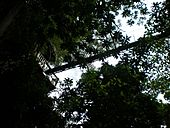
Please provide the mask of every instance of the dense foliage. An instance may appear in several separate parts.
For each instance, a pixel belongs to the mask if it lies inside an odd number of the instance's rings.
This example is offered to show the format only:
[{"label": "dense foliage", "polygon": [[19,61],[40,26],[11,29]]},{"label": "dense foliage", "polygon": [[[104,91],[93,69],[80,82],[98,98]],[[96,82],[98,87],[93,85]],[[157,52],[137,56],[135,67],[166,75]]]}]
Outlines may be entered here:
[{"label": "dense foliage", "polygon": [[107,64],[103,64],[103,66],[98,70],[91,69],[82,75],[82,77],[78,83],[76,88],[72,88],[72,84],[69,79],[64,82],[66,83],[61,84],[64,89],[63,93],[57,101],[58,105],[58,109],[64,114],[64,116],[68,122],[68,127],[78,127],[82,126],[86,128],[91,128],[95,127],[99,128],[110,127],[125,127],[123,128],[136,127],[141,128],[145,127],[149,128],[151,127],[158,128],[164,123],[165,119],[163,116],[162,104],[158,103],[156,99],[148,95],[142,93],[143,87],[143,81],[145,78],[142,73],[132,68],[128,65],[119,63],[117,66],[112,66]]},{"label": "dense foliage", "polygon": [[[2,104],[2,122],[4,127],[23,128],[54,128],[71,127],[75,128],[83,126],[84,128],[125,127],[139,127],[156,128],[163,124],[170,128],[170,103],[164,104],[156,100],[157,95],[161,93],[164,94],[166,99],[170,101],[169,73],[170,69],[169,49],[170,43],[169,39],[170,21],[169,1],[153,3],[152,12],[149,12],[144,2],[132,0],[52,0],[16,0],[12,1],[8,0],[0,0],[0,80],[2,87],[1,92]],[[49,97],[49,93],[56,88],[51,83],[47,76],[51,73],[67,70],[78,66],[87,69],[78,82],[76,87],[73,86],[72,80],[67,79],[59,84],[62,89],[59,97],[53,98]],[[118,15],[127,18],[127,25],[142,24],[149,13],[149,18],[145,25],[146,31],[143,37],[132,43],[129,36],[124,34],[120,28],[121,22],[115,20]],[[48,64],[55,66],[55,69],[50,69],[44,72],[38,64],[37,57],[40,53],[43,55]],[[121,59],[121,61],[115,66],[107,64],[104,59],[110,56]],[[91,67],[89,68],[87,64],[96,60],[102,60],[103,64],[101,68],[97,69]]]},{"label": "dense foliage", "polygon": [[1,104],[1,120],[3,127],[7,128],[11,127],[18,128],[26,128],[41,127],[60,128],[64,127],[64,122],[58,112],[54,111],[54,104],[53,99],[51,99],[48,95],[48,94],[54,87],[46,77],[42,74],[42,70],[32,56],[22,57],[24,56],[10,56],[11,58],[10,59],[8,55],[8,60],[4,61],[4,63],[1,59],[1,66],[0,70],[1,72],[0,76],[1,86],[2,84],[1,91],[1,99],[2,97]]}]

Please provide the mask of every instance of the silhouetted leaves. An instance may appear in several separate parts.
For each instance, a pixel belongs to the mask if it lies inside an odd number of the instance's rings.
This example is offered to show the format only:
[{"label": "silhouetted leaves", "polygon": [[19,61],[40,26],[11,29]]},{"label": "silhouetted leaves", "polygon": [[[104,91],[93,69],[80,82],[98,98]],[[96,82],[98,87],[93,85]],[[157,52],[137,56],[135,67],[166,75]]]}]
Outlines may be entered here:
[{"label": "silhouetted leaves", "polygon": [[[19,8],[16,8],[16,15],[9,15],[16,6],[15,2],[11,2],[2,0],[0,3],[0,33],[0,78],[2,86],[1,91],[3,114],[2,120],[4,127],[25,128],[45,127],[52,128],[72,127],[76,128],[83,126],[84,128],[125,127],[125,128],[134,127],[140,128],[147,127],[159,127],[166,124],[169,128],[169,104],[164,104],[160,103],[156,100],[156,96],[160,93],[165,94],[165,98],[169,101],[169,39],[169,2],[154,3],[150,17],[145,26],[147,30],[144,37],[133,43],[129,43],[130,37],[124,36],[121,29],[119,28],[120,24],[115,21],[122,8],[122,16],[128,18],[128,24],[133,26],[138,18],[137,24],[142,24],[146,19],[145,15],[149,13],[144,2],[128,0],[53,0],[30,0],[24,1],[18,0],[17,3],[23,5]],[[85,68],[87,63],[91,63],[96,59],[104,61],[106,57],[113,56],[121,60],[119,64],[115,66],[104,63],[100,69],[90,69],[85,72],[77,83],[77,87],[73,87],[73,83],[71,79],[67,79],[60,85],[62,89],[59,98],[50,98],[48,95],[54,87],[43,73],[36,60],[37,55],[40,52],[49,63],[57,64],[56,70],[61,71],[78,66]],[[5,26],[1,23],[8,23],[4,30],[1,29]],[[156,33],[161,33],[157,36],[152,35]]]},{"label": "silhouetted leaves", "polygon": [[[58,107],[61,111],[61,112],[65,113],[64,117],[66,118],[70,127],[81,127],[77,124],[81,124],[84,127],[90,128],[95,127],[128,127],[126,128],[133,127],[160,127],[164,120],[164,118],[162,118],[161,111],[159,111],[159,107],[162,105],[154,99],[148,95],[142,93],[142,86],[143,76],[140,72],[133,69],[125,64],[119,64],[115,67],[104,63],[100,70],[96,70],[92,69],[83,74],[82,77],[78,83],[76,88],[72,88],[69,92],[64,91],[59,98],[58,102]],[[65,81],[65,87],[67,87],[67,83]],[[74,115],[76,112],[76,116]]]}]

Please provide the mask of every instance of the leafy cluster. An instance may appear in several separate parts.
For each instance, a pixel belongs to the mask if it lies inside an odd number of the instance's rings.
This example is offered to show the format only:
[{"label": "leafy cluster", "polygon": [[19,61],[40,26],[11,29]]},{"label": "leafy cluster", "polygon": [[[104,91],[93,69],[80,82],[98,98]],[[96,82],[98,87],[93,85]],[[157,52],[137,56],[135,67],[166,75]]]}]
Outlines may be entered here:
[{"label": "leafy cluster", "polygon": [[142,81],[145,79],[142,73],[132,68],[128,65],[119,63],[117,66],[112,66],[107,64],[103,64],[103,66],[98,70],[93,69],[88,71],[82,75],[82,77],[77,84],[77,88],[71,88],[72,84],[73,83],[67,82],[61,85],[65,87],[61,96],[57,100],[57,107],[63,114],[64,112],[64,117],[67,121],[69,127],[78,127],[82,126],[86,128],[91,128],[96,127],[100,128],[107,127],[127,127],[125,128],[134,127],[159,127],[165,120],[162,114],[162,105],[155,99],[148,95],[142,93],[142,87],[143,89]]},{"label": "leafy cluster", "polygon": [[[140,1],[130,0],[52,0],[18,0],[14,1],[6,0],[0,0],[0,81],[2,85],[1,93],[2,101],[2,120],[4,127],[21,128],[62,128],[66,127],[71,128],[101,128],[118,127],[157,128],[163,125],[170,126],[170,105],[161,103],[156,100],[157,95],[161,93],[164,94],[166,99],[170,100],[169,74],[170,68],[169,48],[170,44],[169,39],[170,21],[169,1],[158,3],[153,3],[152,12],[149,13],[145,3]],[[49,97],[49,93],[55,89],[39,65],[36,58],[41,53],[47,62],[57,66],[53,69],[45,72],[46,74],[64,70],[80,66],[85,68],[87,64],[101,59],[104,63],[100,69],[89,68],[81,77],[74,88],[72,79],[66,79],[58,85],[62,88],[59,96],[55,98]],[[120,23],[115,20],[119,14],[128,19],[127,24],[133,26],[138,18],[137,24],[141,24],[146,18],[146,14],[150,14],[150,18],[146,23],[146,32],[143,38],[139,38],[136,42],[129,42],[130,37],[124,36],[120,27]],[[105,58],[110,56],[119,57],[121,61],[115,66],[110,65],[104,62]]]}]

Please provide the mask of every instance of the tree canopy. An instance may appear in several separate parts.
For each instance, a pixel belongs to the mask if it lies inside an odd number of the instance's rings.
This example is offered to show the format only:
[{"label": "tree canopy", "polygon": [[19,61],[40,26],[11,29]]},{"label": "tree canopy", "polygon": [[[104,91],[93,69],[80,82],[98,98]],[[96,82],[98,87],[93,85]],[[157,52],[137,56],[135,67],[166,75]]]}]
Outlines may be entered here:
[{"label": "tree canopy", "polygon": [[142,93],[143,89],[143,83],[145,76],[140,72],[132,68],[128,65],[120,62],[117,66],[112,66],[106,63],[98,70],[91,69],[82,75],[82,77],[77,84],[77,88],[72,88],[72,84],[68,78],[64,83],[60,84],[64,89],[63,93],[57,101],[57,105],[59,110],[64,114],[64,116],[68,122],[69,127],[81,126],[89,128],[97,127],[99,128],[108,127],[137,127],[141,128],[146,127],[153,127],[158,128],[162,125],[165,120],[163,113],[163,106],[154,98],[147,94]]},{"label": "tree canopy", "polygon": [[[25,128],[46,128],[58,128],[66,127],[77,128],[84,127],[82,128],[127,127],[146,127],[150,128],[153,127],[157,128],[163,125],[170,127],[170,107],[169,103],[165,104],[157,101],[158,94],[163,94],[167,101],[170,101],[170,73],[170,62],[169,53],[170,43],[169,39],[170,33],[170,13],[169,0],[153,3],[151,12],[150,13],[144,1],[136,0],[44,0],[17,0],[13,1],[7,0],[0,0],[0,81],[2,84],[2,106],[4,127]],[[48,77],[52,74],[56,76],[55,72],[61,72],[76,67],[81,67],[87,70],[81,77],[74,88],[71,78],[59,83],[61,90],[59,97],[50,97],[48,94],[56,88],[51,82]],[[130,36],[124,34],[120,27],[122,22],[115,19],[120,15],[127,19],[127,25],[133,26],[135,24],[141,25],[144,21],[146,30],[144,36],[134,42],[130,42]],[[120,58],[120,62],[114,66],[105,62],[105,58],[110,57]],[[97,60],[102,60],[103,64],[101,68],[97,69],[88,65]],[[39,61],[47,65],[47,69],[38,65]],[[148,15],[149,19],[145,20]]]}]

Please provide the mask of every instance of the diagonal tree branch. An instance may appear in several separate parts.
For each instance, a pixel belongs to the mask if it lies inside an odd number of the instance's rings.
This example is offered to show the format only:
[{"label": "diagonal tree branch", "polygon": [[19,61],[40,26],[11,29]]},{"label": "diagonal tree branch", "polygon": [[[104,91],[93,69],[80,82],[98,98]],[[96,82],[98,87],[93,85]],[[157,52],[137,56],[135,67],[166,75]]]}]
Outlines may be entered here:
[{"label": "diagonal tree branch", "polygon": [[[100,60],[106,57],[113,56],[115,56],[122,51],[125,50],[138,46],[143,42],[147,42],[146,41],[147,38],[141,38],[141,39],[132,43],[126,44],[128,45],[120,46],[118,48],[106,51],[107,52],[102,53],[86,58],[82,59],[84,60],[73,61],[67,64],[55,67],[51,69],[45,71],[46,74],[48,75],[53,73],[56,72],[56,73],[64,71],[69,69],[74,68],[82,64],[86,64],[91,63],[97,60]],[[170,34],[168,30],[167,32],[154,36],[152,36],[153,40],[157,40],[169,37]]]}]

